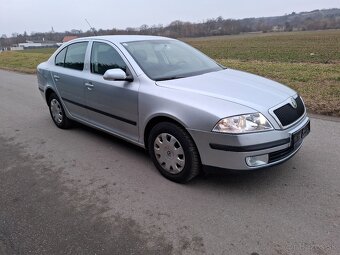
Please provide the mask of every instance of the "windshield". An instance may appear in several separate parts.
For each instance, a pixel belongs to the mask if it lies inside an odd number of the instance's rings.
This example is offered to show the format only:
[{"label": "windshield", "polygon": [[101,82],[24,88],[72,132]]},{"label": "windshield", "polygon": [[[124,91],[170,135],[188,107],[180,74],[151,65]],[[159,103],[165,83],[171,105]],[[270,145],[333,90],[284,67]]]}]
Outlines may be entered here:
[{"label": "windshield", "polygon": [[194,48],[182,42],[174,40],[149,40],[145,41],[139,41],[122,43],[148,77],[156,81],[183,78],[224,69],[211,59]]}]

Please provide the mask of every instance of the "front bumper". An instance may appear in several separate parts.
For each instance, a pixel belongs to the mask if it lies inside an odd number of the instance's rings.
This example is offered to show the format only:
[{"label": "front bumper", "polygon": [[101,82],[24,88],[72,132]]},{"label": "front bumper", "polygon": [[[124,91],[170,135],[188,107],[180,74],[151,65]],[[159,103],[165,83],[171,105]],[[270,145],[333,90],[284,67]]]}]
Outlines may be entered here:
[{"label": "front bumper", "polygon": [[[202,131],[194,130],[188,130],[196,143],[201,159],[202,164],[209,167],[220,168],[235,170],[248,170],[261,168],[271,166],[285,161],[292,157],[301,147],[303,142],[302,140],[294,146],[292,140],[294,134],[306,126],[310,122],[309,118],[306,116],[297,123],[288,129],[282,130],[275,130],[264,132],[237,135],[225,134]],[[247,157],[261,156],[259,155],[268,155],[268,163],[258,166],[249,166],[246,161]]]}]

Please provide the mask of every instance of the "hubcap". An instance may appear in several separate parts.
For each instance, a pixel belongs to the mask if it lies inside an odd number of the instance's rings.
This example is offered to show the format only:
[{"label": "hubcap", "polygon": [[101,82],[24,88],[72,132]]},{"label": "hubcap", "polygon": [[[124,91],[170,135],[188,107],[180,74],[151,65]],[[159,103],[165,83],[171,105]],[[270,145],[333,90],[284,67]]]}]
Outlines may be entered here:
[{"label": "hubcap", "polygon": [[55,122],[59,124],[62,123],[63,119],[63,113],[61,107],[61,105],[59,103],[56,99],[52,99],[50,105],[51,113],[53,118]]},{"label": "hubcap", "polygon": [[162,133],[155,138],[154,145],[154,151],[157,161],[161,165],[163,169],[172,174],[176,174],[180,173],[183,169],[185,165],[185,157],[184,152],[182,146],[177,139],[173,136],[167,133]]}]

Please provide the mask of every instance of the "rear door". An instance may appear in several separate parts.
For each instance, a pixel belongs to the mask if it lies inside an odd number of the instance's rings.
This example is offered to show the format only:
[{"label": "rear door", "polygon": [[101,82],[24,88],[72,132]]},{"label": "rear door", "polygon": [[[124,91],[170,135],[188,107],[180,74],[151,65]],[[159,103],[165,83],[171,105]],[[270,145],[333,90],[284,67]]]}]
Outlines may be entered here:
[{"label": "rear door", "polygon": [[88,119],[88,113],[86,107],[85,97],[84,90],[85,92],[84,83],[84,65],[85,57],[87,49],[89,43],[86,41],[84,42],[79,42],[69,45],[59,52],[55,59],[55,63],[56,67],[52,70],[52,77],[55,83],[59,96],[62,100],[68,111],[71,115],[79,119],[86,120]]},{"label": "rear door", "polygon": [[119,68],[123,70],[132,77],[131,67],[128,66],[124,57],[116,46],[103,42],[92,42],[92,49],[90,59],[90,72],[85,83],[86,87],[85,92],[90,121],[94,124],[117,134],[125,137],[134,141],[138,141],[138,96],[139,84],[137,76],[133,81],[108,81],[103,79],[103,74],[109,69]]}]

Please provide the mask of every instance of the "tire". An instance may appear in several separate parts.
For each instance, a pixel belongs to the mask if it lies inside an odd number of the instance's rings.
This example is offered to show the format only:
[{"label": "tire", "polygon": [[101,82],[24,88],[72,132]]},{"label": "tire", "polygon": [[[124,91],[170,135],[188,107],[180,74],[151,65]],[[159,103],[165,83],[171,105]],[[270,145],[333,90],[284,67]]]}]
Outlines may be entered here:
[{"label": "tire", "polygon": [[48,103],[49,109],[51,117],[53,121],[57,127],[63,129],[67,129],[71,127],[72,125],[71,121],[66,115],[64,109],[60,100],[56,94],[54,93],[53,93],[49,96]]},{"label": "tire", "polygon": [[186,183],[188,182],[200,173],[201,165],[199,154],[194,142],[185,129],[171,122],[162,122],[153,127],[148,138],[148,151],[153,162],[162,175],[169,180],[179,183]]}]

